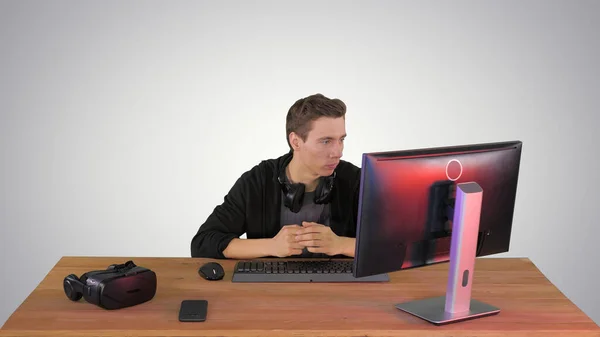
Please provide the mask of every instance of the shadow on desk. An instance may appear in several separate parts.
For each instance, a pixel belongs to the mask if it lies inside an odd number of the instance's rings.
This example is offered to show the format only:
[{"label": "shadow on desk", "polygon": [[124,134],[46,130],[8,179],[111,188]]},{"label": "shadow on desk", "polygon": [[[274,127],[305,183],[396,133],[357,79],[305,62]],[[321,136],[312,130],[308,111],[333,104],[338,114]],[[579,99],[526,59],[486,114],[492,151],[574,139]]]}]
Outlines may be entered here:
[{"label": "shadow on desk", "polygon": [[[396,309],[396,303],[446,294],[448,264],[441,264],[389,274],[391,282],[377,283],[231,283],[235,260],[218,260],[224,267],[225,277],[218,281],[206,281],[197,274],[199,267],[212,259],[188,258],[63,257],[5,323],[0,332],[0,336],[259,336],[541,336],[600,336],[600,328],[546,279],[543,275],[528,259],[508,258],[485,258],[476,260],[472,297],[501,308],[501,312],[496,315],[442,326],[436,326]],[[65,276],[72,273],[80,275],[88,271],[105,269],[108,265],[132,259],[139,266],[152,269],[157,274],[157,292],[153,299],[137,306],[115,310],[106,310],[84,301],[72,302],[65,295],[62,285]],[[179,322],[178,317],[181,300],[202,299],[209,301],[206,322]]]}]

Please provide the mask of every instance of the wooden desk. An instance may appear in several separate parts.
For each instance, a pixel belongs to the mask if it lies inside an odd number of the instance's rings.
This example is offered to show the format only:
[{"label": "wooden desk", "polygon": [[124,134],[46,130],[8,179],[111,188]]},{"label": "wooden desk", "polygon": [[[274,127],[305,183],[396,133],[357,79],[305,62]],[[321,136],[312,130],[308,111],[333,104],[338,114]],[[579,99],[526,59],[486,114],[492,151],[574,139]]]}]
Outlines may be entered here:
[{"label": "wooden desk", "polygon": [[[396,309],[393,304],[409,300],[442,295],[445,291],[448,263],[389,274],[392,282],[373,284],[249,284],[231,283],[231,277],[235,261],[218,261],[225,267],[226,275],[222,281],[205,281],[196,273],[200,265],[211,260],[187,258],[131,258],[136,264],[155,270],[158,278],[157,293],[153,300],[137,306],[113,311],[105,310],[81,300],[78,304],[67,300],[62,287],[63,278],[70,273],[78,275],[90,270],[103,269],[114,263],[122,263],[130,258],[86,257],[63,257],[6,322],[0,331],[0,336],[258,336],[494,336],[600,336],[600,328],[550,283],[528,259],[477,259],[472,297],[502,308],[498,315],[441,326],[436,326]],[[177,320],[180,302],[185,299],[207,299],[209,303],[207,322],[199,323],[182,323]]]}]

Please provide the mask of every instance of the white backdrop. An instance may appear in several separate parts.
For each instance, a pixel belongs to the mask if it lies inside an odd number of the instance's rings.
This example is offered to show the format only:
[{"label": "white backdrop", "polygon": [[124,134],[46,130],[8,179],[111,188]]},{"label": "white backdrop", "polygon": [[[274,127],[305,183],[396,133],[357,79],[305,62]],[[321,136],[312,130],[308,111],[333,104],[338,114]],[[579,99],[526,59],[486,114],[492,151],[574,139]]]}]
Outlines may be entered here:
[{"label": "white backdrop", "polygon": [[359,165],[362,152],[520,139],[524,144],[511,251],[498,256],[528,256],[557,287],[596,322],[600,322],[599,268],[597,247],[598,197],[598,98],[600,94],[600,3],[596,1],[400,2],[391,1],[347,2],[235,2],[231,1],[161,2],[36,2],[0,1],[0,246],[2,274],[0,278],[0,325],[4,322],[63,255],[140,256],[190,256],[190,238],[242,173],[263,159],[275,157],[285,152],[285,113],[297,98],[318,92],[344,100],[348,106],[345,159]]}]

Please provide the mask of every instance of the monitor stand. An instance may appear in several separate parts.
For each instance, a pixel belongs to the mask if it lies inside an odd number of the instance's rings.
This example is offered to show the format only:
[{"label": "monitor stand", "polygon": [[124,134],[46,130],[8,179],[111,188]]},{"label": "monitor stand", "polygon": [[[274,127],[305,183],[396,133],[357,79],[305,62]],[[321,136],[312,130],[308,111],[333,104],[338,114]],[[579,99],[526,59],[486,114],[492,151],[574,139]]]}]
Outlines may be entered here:
[{"label": "monitor stand", "polygon": [[449,271],[446,295],[442,296],[397,304],[396,308],[437,325],[446,324],[496,314],[500,312],[498,308],[471,298],[471,290],[475,260],[483,191],[479,184],[472,182],[457,184],[451,239]]}]

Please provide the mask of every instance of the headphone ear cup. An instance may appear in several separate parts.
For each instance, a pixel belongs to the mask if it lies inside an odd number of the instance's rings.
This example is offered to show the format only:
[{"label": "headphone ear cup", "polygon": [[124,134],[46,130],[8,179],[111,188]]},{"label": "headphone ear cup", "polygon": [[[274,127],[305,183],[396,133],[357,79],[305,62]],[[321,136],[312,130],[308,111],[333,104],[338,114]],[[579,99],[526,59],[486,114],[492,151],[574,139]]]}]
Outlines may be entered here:
[{"label": "headphone ear cup", "polygon": [[63,287],[65,294],[69,299],[73,301],[77,301],[81,299],[83,295],[83,283],[78,279],[76,275],[72,274],[66,276],[63,282]]},{"label": "headphone ear cup", "polygon": [[284,205],[288,208],[294,213],[298,213],[302,207],[303,199],[305,191],[305,185],[300,183],[296,184],[290,184],[286,176],[283,170],[278,178],[284,195]]},{"label": "headphone ear cup", "polygon": [[315,191],[315,196],[314,202],[317,204],[326,204],[331,200],[332,192],[334,186],[335,172],[334,175],[327,177],[321,179]]},{"label": "headphone ear cup", "polygon": [[305,190],[304,184],[293,184],[295,185],[286,184],[284,192],[284,205],[290,209],[294,213],[298,213],[302,206],[303,198]]}]

